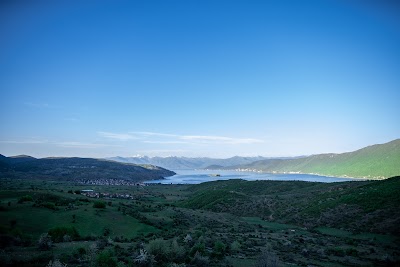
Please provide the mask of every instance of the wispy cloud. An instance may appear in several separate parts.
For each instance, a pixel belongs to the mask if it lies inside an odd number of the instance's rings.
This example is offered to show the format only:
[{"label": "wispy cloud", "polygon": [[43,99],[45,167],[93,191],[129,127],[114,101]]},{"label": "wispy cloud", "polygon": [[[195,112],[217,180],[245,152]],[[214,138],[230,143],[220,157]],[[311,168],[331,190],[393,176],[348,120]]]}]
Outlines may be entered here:
[{"label": "wispy cloud", "polygon": [[155,141],[146,140],[142,141],[143,143],[158,144],[187,144],[190,142],[182,141]]},{"label": "wispy cloud", "polygon": [[144,143],[161,144],[247,144],[264,143],[264,140],[252,138],[239,138],[223,136],[194,135],[183,135],[163,133],[154,132],[136,131],[137,132],[122,133],[98,132],[99,135],[103,137],[125,141],[131,139],[135,139],[139,140]]},{"label": "wispy cloud", "polygon": [[189,135],[187,136],[181,136],[180,138],[184,140],[188,140],[197,141],[203,143],[216,143],[235,144],[246,144],[261,143],[265,142],[263,140],[251,138],[236,138],[221,136],[193,136]]},{"label": "wispy cloud", "polygon": [[24,102],[23,104],[26,106],[33,108],[44,109],[52,108],[56,108],[56,106],[48,104],[49,103],[45,103],[29,102]]},{"label": "wispy cloud", "polygon": [[99,135],[106,138],[114,139],[122,141],[125,141],[134,139],[138,139],[138,138],[131,134],[127,133],[119,133],[103,132],[102,131],[98,132]]},{"label": "wispy cloud", "polygon": [[111,147],[118,147],[120,146],[114,145],[97,143],[93,143],[75,142],[55,142],[54,144],[61,147],[76,148],[92,148]]},{"label": "wispy cloud", "polygon": [[152,132],[141,131],[138,131],[134,132],[129,132],[136,135],[145,136],[151,136],[168,137],[179,137],[179,135],[173,134],[162,133]]},{"label": "wispy cloud", "polygon": [[66,121],[73,122],[78,122],[79,120],[79,119],[72,117],[67,118],[63,119]]},{"label": "wispy cloud", "polygon": [[50,141],[44,140],[0,140],[0,143],[9,144],[42,144],[47,143]]},{"label": "wispy cloud", "polygon": [[83,142],[67,141],[59,141],[39,140],[0,140],[0,143],[7,144],[45,144],[69,148],[91,148],[112,147],[120,147],[116,145],[97,143],[87,143]]}]

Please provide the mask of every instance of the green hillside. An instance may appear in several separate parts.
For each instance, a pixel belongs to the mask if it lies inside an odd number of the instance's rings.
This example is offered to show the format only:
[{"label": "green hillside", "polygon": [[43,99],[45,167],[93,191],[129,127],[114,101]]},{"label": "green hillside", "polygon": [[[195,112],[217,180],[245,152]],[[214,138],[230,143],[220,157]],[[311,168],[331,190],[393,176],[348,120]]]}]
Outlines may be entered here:
[{"label": "green hillside", "polygon": [[353,152],[338,154],[325,154],[313,155],[308,157],[293,159],[282,159],[264,160],[245,165],[235,166],[237,168],[257,170],[261,170],[267,172],[275,172],[279,173],[292,172],[318,174],[330,176],[367,178],[382,179],[400,175],[400,138],[388,143],[369,146]]}]

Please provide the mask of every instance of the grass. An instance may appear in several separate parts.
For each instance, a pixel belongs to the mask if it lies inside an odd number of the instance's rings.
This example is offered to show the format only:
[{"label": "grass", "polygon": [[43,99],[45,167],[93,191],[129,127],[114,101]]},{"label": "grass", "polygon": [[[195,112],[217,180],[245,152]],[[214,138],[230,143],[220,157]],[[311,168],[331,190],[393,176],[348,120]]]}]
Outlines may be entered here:
[{"label": "grass", "polygon": [[351,232],[339,229],[326,227],[319,227],[315,229],[323,234],[329,235],[337,237],[351,237],[353,234]]},{"label": "grass", "polygon": [[294,225],[288,224],[284,224],[275,222],[271,222],[265,221],[258,217],[242,217],[242,219],[246,222],[250,224],[256,225],[260,225],[265,228],[272,230],[278,231],[278,230],[297,229],[298,227]]},{"label": "grass", "polygon": [[347,231],[335,228],[325,227],[317,227],[319,228],[314,229],[323,234],[342,238],[348,238],[362,240],[369,240],[367,241],[373,240],[383,244],[390,244],[399,239],[395,236],[372,233],[363,233],[355,234],[349,231]]},{"label": "grass", "polygon": [[[108,206],[103,210],[94,209],[92,203],[85,203],[73,210],[67,210],[62,206],[56,211],[41,207],[32,207],[32,202],[28,202],[21,204],[16,204],[14,201],[12,205],[9,209],[0,213],[0,220],[3,222],[8,222],[12,220],[16,220],[16,226],[25,233],[29,233],[33,238],[37,238],[42,233],[46,232],[50,229],[58,226],[75,227],[81,236],[87,236],[92,235],[96,236],[101,235],[104,228],[108,228],[112,229],[111,236],[123,236],[129,238],[135,237],[142,234],[156,233],[160,230],[152,226],[141,223],[136,219],[130,216],[124,215],[118,211],[116,206]],[[73,215],[75,215],[75,223],[73,223]],[[7,194],[1,194],[1,196],[7,196]]]}]

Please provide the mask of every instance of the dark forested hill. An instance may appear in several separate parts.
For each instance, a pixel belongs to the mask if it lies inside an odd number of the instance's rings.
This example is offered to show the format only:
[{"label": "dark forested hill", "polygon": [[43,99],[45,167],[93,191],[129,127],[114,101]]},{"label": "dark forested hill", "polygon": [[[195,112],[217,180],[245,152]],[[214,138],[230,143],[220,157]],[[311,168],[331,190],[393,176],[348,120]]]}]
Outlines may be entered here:
[{"label": "dark forested hill", "polygon": [[46,158],[38,159],[27,156],[9,157],[5,157],[0,155],[0,177],[20,178],[64,179],[68,180],[87,179],[120,179],[132,181],[140,181],[158,179],[169,176],[174,175],[174,172],[152,165],[138,165],[98,159],[86,158]]}]

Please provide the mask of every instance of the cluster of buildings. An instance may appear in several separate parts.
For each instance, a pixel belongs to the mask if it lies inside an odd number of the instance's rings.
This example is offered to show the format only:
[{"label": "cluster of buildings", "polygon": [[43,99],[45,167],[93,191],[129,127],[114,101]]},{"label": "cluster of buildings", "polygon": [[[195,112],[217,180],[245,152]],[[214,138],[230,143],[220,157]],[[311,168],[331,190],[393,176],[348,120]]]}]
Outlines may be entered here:
[{"label": "cluster of buildings", "polygon": [[133,195],[126,193],[110,193],[106,192],[102,193],[96,192],[93,190],[81,190],[81,195],[92,198],[106,198],[110,199],[114,198],[121,199],[134,199]]},{"label": "cluster of buildings", "polygon": [[98,185],[125,186],[146,186],[146,184],[142,183],[133,182],[128,180],[120,179],[90,179],[86,180],[79,180],[78,183],[88,185]]}]

